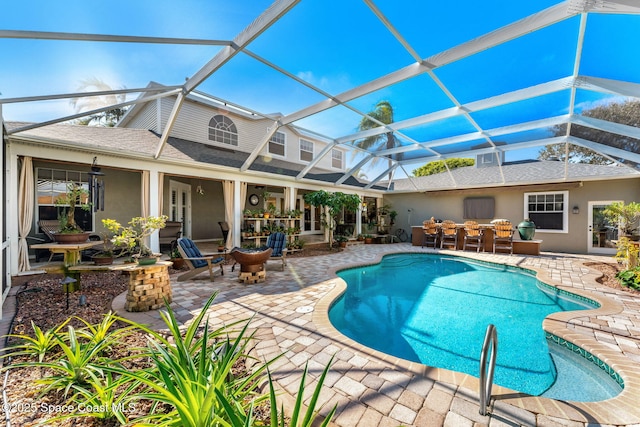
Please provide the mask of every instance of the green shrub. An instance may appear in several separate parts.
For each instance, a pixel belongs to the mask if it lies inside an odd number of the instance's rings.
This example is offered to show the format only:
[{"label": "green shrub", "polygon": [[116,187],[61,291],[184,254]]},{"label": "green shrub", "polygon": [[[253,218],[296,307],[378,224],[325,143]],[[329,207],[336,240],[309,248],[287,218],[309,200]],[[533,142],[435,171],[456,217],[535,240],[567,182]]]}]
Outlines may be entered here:
[{"label": "green shrub", "polygon": [[635,268],[618,272],[616,276],[623,286],[635,289],[640,289],[640,267],[635,267]]}]

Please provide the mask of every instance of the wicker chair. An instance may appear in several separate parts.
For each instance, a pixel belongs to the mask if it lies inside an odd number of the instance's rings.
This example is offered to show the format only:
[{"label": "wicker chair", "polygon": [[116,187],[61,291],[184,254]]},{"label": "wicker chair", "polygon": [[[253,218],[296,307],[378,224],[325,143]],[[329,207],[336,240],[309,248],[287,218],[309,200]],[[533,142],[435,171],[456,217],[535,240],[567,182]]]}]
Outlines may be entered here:
[{"label": "wicker chair", "polygon": [[433,248],[436,248],[439,233],[437,225],[435,220],[432,219],[423,221],[423,232],[424,234],[422,247],[432,245]]},{"label": "wicker chair", "polygon": [[452,245],[454,250],[457,249],[457,226],[455,222],[451,220],[444,220],[441,225],[441,250],[446,245]]},{"label": "wicker chair", "polygon": [[484,250],[484,240],[483,231],[479,225],[476,221],[466,221],[464,224],[464,230],[465,232],[463,246],[463,250],[467,250],[467,247],[476,248],[476,252],[479,252],[481,248]]}]

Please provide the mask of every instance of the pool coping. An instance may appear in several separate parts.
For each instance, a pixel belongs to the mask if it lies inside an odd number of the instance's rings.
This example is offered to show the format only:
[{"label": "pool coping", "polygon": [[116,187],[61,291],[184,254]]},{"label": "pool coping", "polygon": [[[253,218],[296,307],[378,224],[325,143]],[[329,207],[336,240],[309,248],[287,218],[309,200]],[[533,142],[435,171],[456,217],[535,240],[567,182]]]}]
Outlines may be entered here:
[{"label": "pool coping", "polygon": [[[637,364],[604,344],[575,330],[567,327],[569,320],[586,316],[618,314],[623,311],[622,305],[606,297],[584,290],[562,284],[553,279],[547,270],[530,266],[522,267],[505,262],[508,266],[534,271],[537,279],[555,288],[573,293],[593,300],[599,303],[601,307],[585,310],[553,313],[545,318],[542,325],[544,331],[570,342],[589,352],[610,366],[624,380],[624,388],[617,396],[603,401],[595,402],[585,402],[565,401],[528,395],[501,386],[493,385],[491,407],[492,411],[498,403],[503,403],[537,414],[566,419],[584,423],[595,422],[602,424],[640,424],[640,408],[637,404],[640,399],[640,374],[637,370]],[[479,387],[479,380],[471,375],[425,365],[389,355],[365,346],[347,337],[334,328],[329,320],[328,311],[334,300],[344,293],[347,284],[335,273],[340,270],[378,264],[386,254],[378,254],[373,261],[340,266],[326,271],[331,278],[321,283],[334,287],[316,302],[312,320],[319,332],[358,353],[366,354],[401,370],[405,370],[429,379],[462,387],[477,393]],[[431,253],[477,260],[471,256],[451,251],[442,251]],[[592,273],[585,274],[582,279],[595,281],[601,274],[585,265]],[[415,252],[394,252],[394,254],[415,254]]]}]

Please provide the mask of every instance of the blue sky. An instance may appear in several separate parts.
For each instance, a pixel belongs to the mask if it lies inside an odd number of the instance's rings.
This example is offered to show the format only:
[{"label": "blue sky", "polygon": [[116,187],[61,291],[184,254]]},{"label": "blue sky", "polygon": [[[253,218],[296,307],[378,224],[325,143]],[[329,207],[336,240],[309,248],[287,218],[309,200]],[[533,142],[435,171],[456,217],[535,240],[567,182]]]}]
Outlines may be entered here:
[{"label": "blue sky", "polygon": [[[331,94],[337,94],[414,63],[413,59],[361,0],[303,0],[249,46],[249,50]],[[215,46],[162,45],[10,39],[0,39],[0,98],[8,98],[74,92],[85,79],[97,78],[115,88],[144,87],[150,80],[169,85],[182,84],[221,49]],[[3,3],[0,30],[49,31],[230,40],[271,4],[268,0],[113,1],[103,5],[77,1],[54,2],[40,1]],[[435,75],[461,104],[572,75],[580,20],[575,17],[434,70]],[[403,0],[379,0],[375,4],[423,59],[559,3],[555,0],[520,2],[494,0],[446,2]],[[238,55],[197,89],[262,112],[288,114],[324,99],[318,94],[246,55]],[[589,14],[579,74],[635,82],[640,79],[640,16]],[[396,121],[452,107],[452,102],[430,76],[422,75],[351,101],[350,106],[365,113],[384,98],[394,104]],[[523,101],[520,106],[501,107],[473,114],[474,120],[485,129],[567,113],[569,90],[542,98]],[[343,107],[337,107],[296,123],[333,138],[355,132],[361,116]],[[40,121],[74,113],[68,100],[3,105],[4,120]],[[403,134],[420,142],[476,130],[468,121],[457,119],[406,129]],[[576,100],[578,109],[613,97],[581,90]],[[537,149],[509,153],[508,160],[536,156]],[[529,135],[512,135],[515,142]]]}]

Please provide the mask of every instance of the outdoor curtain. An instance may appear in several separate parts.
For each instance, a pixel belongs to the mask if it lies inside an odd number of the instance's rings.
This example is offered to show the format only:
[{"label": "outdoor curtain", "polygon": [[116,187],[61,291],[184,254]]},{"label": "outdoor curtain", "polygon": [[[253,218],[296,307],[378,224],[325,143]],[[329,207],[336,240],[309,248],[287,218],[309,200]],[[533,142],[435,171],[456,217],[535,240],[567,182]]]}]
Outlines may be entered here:
[{"label": "outdoor curtain", "polygon": [[158,215],[162,215],[163,213],[163,203],[164,181],[164,173],[159,171],[158,176]]},{"label": "outdoor curtain", "polygon": [[291,210],[290,204],[290,200],[291,188],[289,187],[284,187],[284,210],[286,211]]},{"label": "outdoor curtain", "polygon": [[[223,184],[223,193],[225,212],[225,219],[228,223],[232,223],[234,207],[234,181],[229,180],[225,180],[222,184]],[[228,242],[233,242],[234,227],[230,225],[229,229],[229,233],[225,242],[225,248]]]},{"label": "outdoor curtain", "polygon": [[31,157],[23,157],[20,174],[18,199],[19,217],[18,265],[18,271],[22,272],[30,270],[29,256],[28,251],[27,237],[31,229],[33,219],[34,203],[34,178]]},{"label": "outdoor curtain", "polygon": [[149,189],[150,183],[150,174],[148,170],[143,170],[141,177],[141,216],[145,217],[149,216],[149,212],[150,206],[149,202],[150,188]]},{"label": "outdoor curtain", "polygon": [[[296,209],[297,189],[295,188],[289,187],[285,187],[284,190],[284,210],[287,211]],[[293,201],[293,205],[291,204]]]}]

